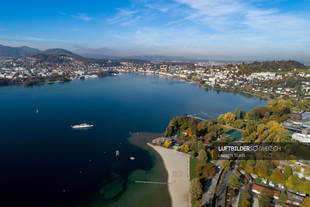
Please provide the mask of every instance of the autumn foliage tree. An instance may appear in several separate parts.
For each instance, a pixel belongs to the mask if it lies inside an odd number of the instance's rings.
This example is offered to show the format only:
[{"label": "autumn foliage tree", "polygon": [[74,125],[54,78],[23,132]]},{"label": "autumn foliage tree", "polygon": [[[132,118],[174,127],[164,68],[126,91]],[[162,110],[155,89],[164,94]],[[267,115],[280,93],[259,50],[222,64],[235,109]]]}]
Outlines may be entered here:
[{"label": "autumn foliage tree", "polygon": [[216,172],[216,170],[214,166],[210,164],[208,164],[204,166],[202,170],[202,176],[206,179],[212,178],[215,174]]},{"label": "autumn foliage tree", "polygon": [[171,144],[172,143],[168,140],[167,139],[164,143],[164,146],[167,148],[169,148]]}]

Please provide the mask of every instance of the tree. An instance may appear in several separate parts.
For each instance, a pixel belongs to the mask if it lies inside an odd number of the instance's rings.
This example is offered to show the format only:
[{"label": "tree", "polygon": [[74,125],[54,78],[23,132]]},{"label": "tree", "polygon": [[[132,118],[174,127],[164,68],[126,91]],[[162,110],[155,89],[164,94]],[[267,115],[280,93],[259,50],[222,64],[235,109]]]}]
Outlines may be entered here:
[{"label": "tree", "polygon": [[217,160],[219,155],[218,150],[216,149],[212,149],[211,152],[211,157],[213,160]]},{"label": "tree", "polygon": [[239,177],[234,173],[233,173],[230,178],[230,185],[233,187],[231,188],[238,189],[240,185]]},{"label": "tree", "polygon": [[244,119],[246,114],[247,113],[243,110],[240,110],[239,113],[239,117],[240,119]]},{"label": "tree", "polygon": [[280,195],[279,200],[283,202],[287,202],[287,198],[288,200],[287,195],[285,191],[282,191]]},{"label": "tree", "polygon": [[199,152],[198,157],[200,164],[203,165],[207,162],[207,154],[205,150],[203,149],[202,148]]},{"label": "tree", "polygon": [[273,197],[272,192],[270,189],[264,188],[261,192],[258,198],[259,202],[259,207],[266,207],[270,206]]},{"label": "tree", "polygon": [[[259,177],[268,178],[269,174],[269,170],[268,166],[263,164],[258,164],[257,170],[257,174]],[[260,161],[259,163],[261,162],[264,163],[264,161]]]},{"label": "tree", "polygon": [[284,179],[286,180],[293,174],[292,169],[290,166],[285,166],[283,174],[284,175]]},{"label": "tree", "polygon": [[188,144],[184,144],[186,145],[182,145],[180,148],[180,150],[187,153],[187,151],[188,153],[190,149]]},{"label": "tree", "polygon": [[197,163],[195,172],[196,176],[197,177],[203,176],[202,175],[202,171],[204,166],[198,163]]},{"label": "tree", "polygon": [[239,200],[238,207],[250,207],[251,205],[251,198],[252,198],[251,194],[250,194],[246,192],[241,192],[240,195]]},{"label": "tree", "polygon": [[237,108],[235,108],[234,113],[235,120],[238,119],[239,109]]},{"label": "tree", "polygon": [[241,203],[240,207],[251,207],[251,202],[248,200],[242,200]]},{"label": "tree", "polygon": [[255,165],[255,160],[252,160],[250,159],[246,161],[246,163],[245,168],[244,168],[246,172],[250,174],[251,173],[256,173],[255,170],[256,172]]},{"label": "tree", "polygon": [[310,198],[308,195],[304,200],[300,207],[309,207],[310,205]]},{"label": "tree", "polygon": [[196,130],[190,127],[186,129],[186,132],[188,136],[192,138],[195,137],[196,137]]},{"label": "tree", "polygon": [[234,114],[230,112],[226,112],[228,113],[225,113],[223,119],[224,117],[225,124],[229,125],[230,124],[234,121],[235,121],[236,118]]},{"label": "tree", "polygon": [[195,142],[190,143],[190,149],[195,152],[197,152],[197,155],[201,149],[205,149],[205,147],[202,142],[198,141],[197,143],[197,141]]},{"label": "tree", "polygon": [[232,126],[239,129],[243,129],[245,126],[245,122],[242,120],[236,120],[236,121],[232,123]]},{"label": "tree", "polygon": [[202,174],[204,178],[209,179],[207,178],[211,178],[215,175],[216,171],[215,167],[213,165],[209,164],[208,164],[204,166],[202,170]]},{"label": "tree", "polygon": [[230,164],[229,160],[223,160],[221,164],[221,167],[224,169],[229,170],[230,166]]},{"label": "tree", "polygon": [[280,184],[284,184],[285,180],[284,176],[280,170],[279,169],[275,169],[271,175],[270,178],[273,182]]},{"label": "tree", "polygon": [[298,188],[299,190],[307,194],[309,194],[310,192],[310,181],[304,180],[303,180],[302,184],[301,182]]},{"label": "tree", "polygon": [[202,185],[199,178],[196,178],[192,179],[190,186],[190,190],[191,196],[192,199],[196,200],[200,199],[203,192],[202,187]]},{"label": "tree", "polygon": [[288,179],[286,183],[287,187],[291,189],[295,189],[294,190],[298,188],[301,182],[301,181],[296,174],[292,174],[294,175],[291,175]]},{"label": "tree", "polygon": [[218,119],[218,123],[221,124],[225,124],[224,115],[225,114],[220,114],[222,115],[219,115]]},{"label": "tree", "polygon": [[169,148],[171,144],[172,143],[168,140],[167,139],[164,143],[164,146],[167,148]]}]

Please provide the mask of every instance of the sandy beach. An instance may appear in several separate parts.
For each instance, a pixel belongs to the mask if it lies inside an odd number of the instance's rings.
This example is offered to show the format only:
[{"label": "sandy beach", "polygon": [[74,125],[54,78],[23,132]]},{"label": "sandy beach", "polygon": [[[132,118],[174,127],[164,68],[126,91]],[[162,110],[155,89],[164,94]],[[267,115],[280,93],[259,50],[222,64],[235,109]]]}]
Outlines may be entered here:
[{"label": "sandy beach", "polygon": [[168,187],[169,193],[171,197],[172,203],[172,207],[190,207],[189,190],[190,185],[189,172],[189,156],[185,154],[172,149],[168,149],[160,146],[155,146],[148,144],[151,147],[157,152],[159,153],[163,160],[166,169],[168,173]]}]

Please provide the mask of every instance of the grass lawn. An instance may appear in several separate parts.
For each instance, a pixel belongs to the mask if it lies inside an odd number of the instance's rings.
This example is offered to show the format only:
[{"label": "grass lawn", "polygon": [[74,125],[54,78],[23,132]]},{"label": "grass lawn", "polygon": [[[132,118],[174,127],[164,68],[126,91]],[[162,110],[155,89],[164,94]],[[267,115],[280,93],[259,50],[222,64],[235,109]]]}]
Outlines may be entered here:
[{"label": "grass lawn", "polygon": [[191,180],[196,177],[196,166],[197,166],[199,161],[198,160],[197,158],[191,157],[190,158],[190,180]]}]

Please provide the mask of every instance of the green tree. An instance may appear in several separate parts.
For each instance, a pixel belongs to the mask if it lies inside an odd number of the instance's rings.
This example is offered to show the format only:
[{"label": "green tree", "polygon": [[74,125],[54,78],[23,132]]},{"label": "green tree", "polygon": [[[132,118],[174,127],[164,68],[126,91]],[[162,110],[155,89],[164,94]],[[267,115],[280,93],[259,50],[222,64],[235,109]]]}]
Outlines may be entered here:
[{"label": "green tree", "polygon": [[221,124],[225,124],[224,114],[220,114],[222,115],[219,115],[218,119],[218,123]]},{"label": "green tree", "polygon": [[251,206],[251,198],[252,198],[251,194],[250,194],[246,192],[241,192],[240,195],[238,205],[238,207],[247,207]]},{"label": "green tree", "polygon": [[307,194],[310,194],[310,181],[304,180],[303,180],[302,184],[301,182],[298,189],[303,192]]},{"label": "green tree", "polygon": [[202,185],[199,178],[193,178],[191,182],[190,187],[191,198],[195,200],[196,200],[200,199],[203,192],[202,187]]},{"label": "green tree", "polygon": [[304,200],[300,207],[309,207],[310,205],[310,198],[308,195]]},{"label": "green tree", "polygon": [[207,161],[207,154],[205,150],[203,149],[201,149],[198,154],[198,159],[201,165],[204,165]]},{"label": "green tree", "polygon": [[296,174],[292,174],[294,175],[291,175],[288,179],[286,183],[287,187],[292,189],[297,190],[301,182],[301,181]]},{"label": "green tree", "polygon": [[223,160],[221,164],[221,167],[224,169],[229,170],[230,168],[230,164],[229,160]]},{"label": "green tree", "polygon": [[235,120],[238,119],[239,109],[236,107],[234,111],[234,114]]},{"label": "green tree", "polygon": [[268,178],[269,174],[269,166],[267,165],[268,163],[268,161],[262,160],[258,162],[257,173],[257,174],[259,177]]},{"label": "green tree", "polygon": [[258,198],[259,203],[259,207],[269,207],[272,201],[273,195],[272,196],[272,191],[270,189],[264,188],[261,192]]},{"label": "green tree", "polygon": [[287,198],[288,200],[287,195],[285,191],[282,191],[280,195],[279,200],[285,203],[286,201],[287,203]]},{"label": "green tree", "polygon": [[275,169],[271,175],[270,178],[273,182],[280,184],[284,184],[285,183],[285,179],[283,174],[282,173],[279,169]]},{"label": "green tree", "polygon": [[231,184],[232,188],[236,189],[239,189],[240,184],[239,177],[234,173],[233,173],[230,178],[230,186]]},{"label": "green tree", "polygon": [[251,202],[248,200],[242,200],[239,206],[242,207],[251,207]]},{"label": "green tree", "polygon": [[246,114],[247,113],[243,110],[240,110],[239,113],[239,117],[240,119],[244,119]]},{"label": "green tree", "polygon": [[290,166],[285,166],[284,171],[283,170],[284,179],[286,180],[293,174],[292,169]]}]

